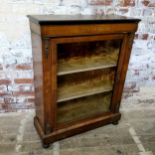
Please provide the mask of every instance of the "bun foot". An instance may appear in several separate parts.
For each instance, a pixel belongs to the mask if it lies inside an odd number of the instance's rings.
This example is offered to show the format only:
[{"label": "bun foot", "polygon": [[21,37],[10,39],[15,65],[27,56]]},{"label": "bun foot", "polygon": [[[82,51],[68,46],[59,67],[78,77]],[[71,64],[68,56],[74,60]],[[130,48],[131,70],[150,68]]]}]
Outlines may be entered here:
[{"label": "bun foot", "polygon": [[50,147],[50,144],[46,144],[42,143],[42,147],[45,148],[45,149]]},{"label": "bun foot", "polygon": [[111,123],[114,125],[118,125],[119,123],[119,121],[116,121]]}]

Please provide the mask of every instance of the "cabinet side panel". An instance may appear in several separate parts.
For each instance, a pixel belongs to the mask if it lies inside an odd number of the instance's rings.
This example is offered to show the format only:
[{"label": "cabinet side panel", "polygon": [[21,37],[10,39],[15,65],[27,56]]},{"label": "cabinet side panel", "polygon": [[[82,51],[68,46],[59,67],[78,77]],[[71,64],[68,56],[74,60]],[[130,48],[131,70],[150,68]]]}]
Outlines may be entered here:
[{"label": "cabinet side panel", "polygon": [[[32,32],[32,28],[31,26],[31,31],[32,45],[33,61],[34,75],[34,79],[35,95],[35,101],[36,115],[39,120],[39,121],[41,125],[43,129],[44,127],[44,109],[43,92],[43,75],[42,58],[42,43],[41,36],[36,33],[33,30]],[[35,25],[35,28],[36,26],[38,30],[39,29],[39,25]],[[34,27],[34,23],[32,23],[29,25],[33,26],[31,25],[33,24]]]}]

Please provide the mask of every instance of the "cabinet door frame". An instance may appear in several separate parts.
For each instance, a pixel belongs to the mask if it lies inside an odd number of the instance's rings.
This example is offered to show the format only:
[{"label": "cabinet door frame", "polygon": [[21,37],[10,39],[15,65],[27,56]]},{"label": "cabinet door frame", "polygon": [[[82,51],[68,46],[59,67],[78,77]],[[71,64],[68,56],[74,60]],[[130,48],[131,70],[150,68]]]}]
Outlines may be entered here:
[{"label": "cabinet door frame", "polygon": [[[76,126],[76,124],[83,124],[83,125],[88,122],[91,121],[105,117],[114,113],[118,113],[123,89],[125,78],[125,76],[128,64],[130,53],[128,43],[130,39],[129,34],[125,33],[123,34],[110,34],[83,36],[62,37],[58,38],[51,38],[49,44],[50,42],[50,51],[51,61],[50,65],[51,69],[51,99],[52,97],[51,106],[51,121],[52,131],[69,126]],[[115,78],[112,97],[110,105],[110,112],[105,113],[104,115],[100,115],[96,117],[88,118],[87,118],[83,120],[77,121],[70,123],[59,125],[56,123],[57,115],[57,44],[66,43],[84,42],[95,41],[118,40],[116,39],[120,39],[123,41],[122,42],[119,53],[119,58],[117,62],[117,66]]]},{"label": "cabinet door frame", "polygon": [[111,108],[111,112],[116,113],[120,112],[119,111],[122,95],[125,81],[127,71],[130,58],[131,52],[132,47],[135,34],[135,33],[131,32],[133,33],[125,33],[123,38],[123,42],[120,50],[120,54],[118,62],[118,66],[117,69],[115,82],[114,87],[113,95],[110,110]]}]

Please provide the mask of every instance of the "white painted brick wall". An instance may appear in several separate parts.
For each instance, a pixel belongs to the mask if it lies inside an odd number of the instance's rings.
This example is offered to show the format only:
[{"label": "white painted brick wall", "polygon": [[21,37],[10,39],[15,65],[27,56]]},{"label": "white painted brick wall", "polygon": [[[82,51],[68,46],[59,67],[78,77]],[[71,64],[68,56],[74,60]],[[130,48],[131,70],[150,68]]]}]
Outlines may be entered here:
[{"label": "white painted brick wall", "polygon": [[[28,19],[25,15],[32,14],[97,14],[109,14],[113,13],[128,16],[134,17],[138,17],[142,19],[142,21],[139,26],[136,39],[133,46],[132,54],[131,58],[125,86],[127,91],[131,91],[145,85],[155,86],[155,23],[155,1],[153,0],[149,1],[143,0],[1,0],[0,9],[0,112],[15,111],[20,109],[33,107],[33,102],[28,104],[28,99],[34,99],[33,88],[33,83],[25,83],[19,84],[15,83],[15,79],[33,79],[33,69],[17,69],[17,65],[22,64],[24,67],[24,64],[28,64],[32,67],[32,53],[31,44],[29,23]],[[14,95],[14,92],[22,91],[29,92],[29,94],[23,94]],[[143,36],[147,33],[147,37]]]}]

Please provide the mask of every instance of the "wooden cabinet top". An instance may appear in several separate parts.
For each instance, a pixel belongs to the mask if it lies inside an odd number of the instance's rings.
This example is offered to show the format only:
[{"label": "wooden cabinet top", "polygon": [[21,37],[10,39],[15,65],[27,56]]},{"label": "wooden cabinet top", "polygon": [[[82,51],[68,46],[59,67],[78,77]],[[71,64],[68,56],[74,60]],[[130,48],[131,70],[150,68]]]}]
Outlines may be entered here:
[{"label": "wooden cabinet top", "polygon": [[134,18],[126,17],[115,15],[83,15],[28,15],[29,18],[31,22],[33,22],[37,24],[43,25],[52,24],[84,24],[102,23],[100,24],[105,23],[136,23],[140,21],[140,19]]}]

